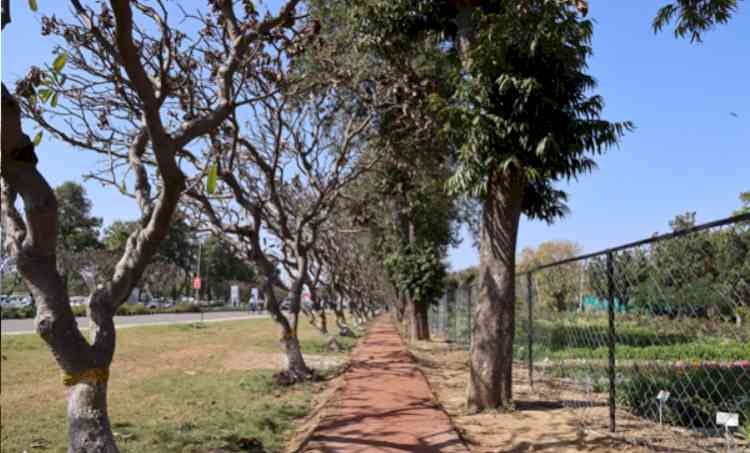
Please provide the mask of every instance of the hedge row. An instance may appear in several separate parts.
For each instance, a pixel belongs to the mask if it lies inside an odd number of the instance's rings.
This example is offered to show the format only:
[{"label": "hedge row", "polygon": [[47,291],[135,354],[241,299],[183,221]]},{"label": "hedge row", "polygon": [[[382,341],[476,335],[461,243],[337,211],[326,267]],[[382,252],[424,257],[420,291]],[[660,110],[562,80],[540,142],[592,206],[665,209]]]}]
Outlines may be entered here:
[{"label": "hedge row", "polygon": [[650,370],[641,370],[626,377],[618,388],[618,399],[637,415],[658,421],[658,403],[654,397],[664,389],[671,394],[663,409],[663,422],[680,426],[698,428],[714,428],[717,411],[740,413],[740,426],[750,432],[750,366],[746,362],[730,367],[674,367],[670,369]]},{"label": "hedge row", "polygon": [[[178,304],[172,307],[166,308],[151,309],[139,304],[124,304],[117,308],[116,315],[122,316],[158,314],[163,313],[197,313],[201,311],[201,307],[191,304]],[[5,319],[16,319],[33,318],[35,315],[35,308],[30,305],[25,307],[4,307],[0,308],[0,318]],[[75,316],[86,316],[86,307],[79,305],[72,307]]]}]

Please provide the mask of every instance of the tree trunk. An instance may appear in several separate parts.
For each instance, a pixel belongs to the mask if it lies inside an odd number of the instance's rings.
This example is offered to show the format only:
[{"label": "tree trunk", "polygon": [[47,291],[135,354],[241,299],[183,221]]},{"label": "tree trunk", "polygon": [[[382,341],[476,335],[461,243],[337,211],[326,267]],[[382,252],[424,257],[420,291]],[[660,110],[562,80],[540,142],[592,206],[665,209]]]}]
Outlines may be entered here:
[{"label": "tree trunk", "polygon": [[414,301],[410,298],[404,295],[403,300],[403,328],[408,340],[412,341],[417,339],[417,334],[416,330],[417,326],[416,317],[416,310],[414,306]]},{"label": "tree trunk", "polygon": [[480,251],[480,288],[478,301],[473,308],[473,320],[470,356],[470,377],[467,390],[467,408],[472,412],[498,408],[510,402],[512,398],[512,352],[514,332],[515,270],[515,257],[517,233],[522,207],[523,188],[520,178],[514,174],[495,174],[490,180],[487,198],[483,204]]},{"label": "tree trunk", "polygon": [[347,323],[346,317],[344,312],[339,305],[339,302],[336,302],[333,309],[336,317],[336,324],[339,330],[339,335],[346,337],[353,337],[355,336],[353,332],[349,327]]},{"label": "tree trunk", "polygon": [[407,330],[410,340],[423,341],[429,341],[430,337],[429,332],[428,317],[428,306],[425,304],[416,302],[410,298],[407,298],[407,307],[406,314]]},{"label": "tree trunk", "polygon": [[422,341],[430,341],[430,336],[428,318],[428,312],[429,308],[428,304],[421,303],[417,303],[415,306],[415,315],[414,320],[415,326],[416,339]]},{"label": "tree trunk", "polygon": [[290,331],[284,338],[283,341],[288,362],[287,371],[292,379],[296,381],[309,379],[312,375],[312,371],[306,364],[302,353],[297,335]]},{"label": "tree trunk", "polygon": [[107,412],[107,382],[97,383],[81,382],[71,387],[68,400],[69,444],[68,453],[119,453],[112,433]]},{"label": "tree trunk", "polygon": [[321,322],[320,329],[321,333],[325,334],[323,335],[328,335],[329,331],[328,330],[327,322],[326,311],[324,306],[321,306],[320,315]]}]

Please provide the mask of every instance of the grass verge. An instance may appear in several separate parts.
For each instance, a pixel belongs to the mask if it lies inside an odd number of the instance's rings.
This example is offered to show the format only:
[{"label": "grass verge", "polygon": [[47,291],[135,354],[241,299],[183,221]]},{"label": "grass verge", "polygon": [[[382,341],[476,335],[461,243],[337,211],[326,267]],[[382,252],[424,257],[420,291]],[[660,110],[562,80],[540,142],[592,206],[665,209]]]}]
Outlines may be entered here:
[{"label": "grass verge", "polygon": [[[281,451],[296,429],[299,420],[310,411],[313,398],[323,390],[325,383],[309,383],[285,389],[275,386],[270,379],[281,353],[278,328],[271,320],[262,319],[214,323],[165,326],[147,326],[118,331],[118,349],[111,370],[109,397],[110,416],[122,452],[201,452],[220,447],[238,451],[251,451],[260,442],[267,451]],[[2,336],[2,361],[0,387],[0,452],[40,451],[66,452],[65,388],[61,384],[59,371],[44,343],[36,335]],[[325,352],[323,338],[307,323],[300,323],[301,346],[312,362],[339,363],[345,360],[346,354]],[[350,349],[355,342],[344,338],[345,345]]]}]

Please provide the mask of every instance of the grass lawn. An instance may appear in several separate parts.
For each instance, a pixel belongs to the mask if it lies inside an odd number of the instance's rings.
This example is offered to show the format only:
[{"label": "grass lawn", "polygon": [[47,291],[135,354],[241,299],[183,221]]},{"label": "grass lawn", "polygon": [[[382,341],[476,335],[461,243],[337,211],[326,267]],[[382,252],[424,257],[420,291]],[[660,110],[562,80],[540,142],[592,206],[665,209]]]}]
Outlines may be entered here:
[{"label": "grass lawn", "polygon": [[[118,331],[118,348],[111,369],[109,392],[110,417],[122,452],[202,452],[214,447],[247,448],[252,438],[260,440],[268,451],[282,451],[297,427],[297,421],[311,410],[313,396],[321,391],[326,383],[311,383],[288,388],[276,387],[270,377],[283,364],[278,327],[269,319],[185,325],[137,327]],[[62,452],[67,451],[66,390],[61,381],[60,372],[45,344],[35,335],[1,336],[2,356],[0,382],[1,452],[43,451]],[[325,353],[323,338],[305,322],[300,322],[300,339],[309,364],[313,367],[331,367],[344,361],[346,354]],[[353,340],[343,339],[347,350],[353,346]]]}]

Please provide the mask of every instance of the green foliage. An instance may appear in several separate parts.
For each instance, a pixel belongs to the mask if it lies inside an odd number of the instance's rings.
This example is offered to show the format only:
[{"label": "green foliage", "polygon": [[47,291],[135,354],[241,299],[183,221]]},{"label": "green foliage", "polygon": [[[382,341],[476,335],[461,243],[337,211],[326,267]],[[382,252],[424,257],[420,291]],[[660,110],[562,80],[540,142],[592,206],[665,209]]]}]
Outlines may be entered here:
[{"label": "green foliage", "polygon": [[[184,219],[178,217],[171,224],[166,238],[160,243],[159,250],[153,261],[162,261],[174,264],[186,272],[190,271],[194,265],[197,252],[197,248],[193,242],[193,233],[191,228]],[[116,220],[104,232],[103,244],[107,249],[117,254],[122,254],[126,246],[128,238],[138,227],[138,222]]]},{"label": "green foliage", "polygon": [[54,60],[52,66],[53,70],[56,72],[60,72],[64,67],[67,61],[68,56],[66,52],[61,52]]},{"label": "green foliage", "polygon": [[43,131],[39,131],[35,136],[32,142],[34,146],[38,146],[41,142],[43,137]]},{"label": "green foliage", "polygon": [[[655,318],[651,322],[637,321],[627,322],[618,320],[616,332],[616,360],[659,361],[733,361],[745,359],[750,356],[750,344],[737,338],[732,338],[733,333],[723,337],[716,335],[697,335],[698,329],[664,329],[672,322],[667,318]],[[534,351],[535,361],[547,358],[554,360],[597,360],[606,361],[608,357],[607,338],[607,323],[605,318],[573,321],[559,320],[534,320]],[[516,335],[515,358],[522,360],[527,358],[527,331],[525,325],[521,324]],[[682,324],[671,324],[674,327]],[[728,328],[724,328],[728,332],[732,331]]]},{"label": "green foliage", "polygon": [[589,95],[596,85],[594,79],[584,72],[591,49],[592,22],[579,17],[577,12],[564,3],[540,0],[522,8],[519,2],[498,2],[495,12],[475,14],[479,25],[473,45],[466,50],[467,74],[462,76],[452,99],[436,100],[435,105],[446,121],[445,131],[459,147],[458,168],[450,183],[451,190],[483,199],[487,196],[493,175],[516,173],[524,180],[523,211],[527,216],[550,221],[564,214],[566,194],[553,186],[556,181],[574,178],[594,168],[593,156],[616,144],[624,133],[632,128],[632,123],[612,123],[599,118],[604,102],[599,95]]},{"label": "green foliage", "polygon": [[[626,250],[613,254],[613,265],[615,297],[624,302],[629,309],[657,315],[723,318],[731,318],[743,307],[750,306],[750,229],[747,222],[741,222],[723,229],[706,230],[655,243],[651,246]],[[601,299],[607,299],[606,255],[589,261],[587,270],[589,287]],[[695,226],[695,213],[687,213],[676,218],[669,224],[674,232]]]},{"label": "green foliage", "polygon": [[225,300],[229,298],[230,284],[234,282],[250,283],[255,281],[256,277],[255,269],[246,261],[237,256],[219,236],[210,236],[203,244],[202,248],[201,269],[201,275],[204,281],[204,288],[211,298]]},{"label": "green foliage", "polygon": [[645,369],[640,372],[632,372],[618,388],[618,399],[627,406],[637,415],[658,420],[658,403],[654,397],[660,391],[665,390],[670,392],[671,396],[664,408],[664,422],[681,426],[704,427],[714,427],[716,411],[735,412],[740,413],[740,424],[746,424],[750,418],[750,402],[747,398],[747,390],[750,386],[750,370],[742,366],[726,367],[674,368]]},{"label": "green foliage", "polygon": [[431,304],[437,301],[442,295],[445,289],[446,266],[441,258],[441,254],[428,244],[408,246],[403,254],[394,253],[385,258],[384,263],[391,279],[401,291],[419,304]]},{"label": "green foliage", "polygon": [[478,266],[472,266],[467,268],[460,271],[450,273],[446,278],[446,286],[457,288],[463,286],[469,285],[478,280],[479,274],[479,270]]},{"label": "green foliage", "polygon": [[33,306],[17,307],[8,307],[4,306],[0,308],[0,319],[20,319],[31,318],[35,316],[35,309]]},{"label": "green foliage", "polygon": [[213,194],[216,188],[218,171],[216,163],[213,163],[210,168],[208,173],[206,186],[208,194]]},{"label": "green foliage", "polygon": [[[124,304],[118,307],[115,314],[119,316],[146,315],[168,313],[199,313],[202,307],[192,304],[177,304],[172,307],[152,309],[140,304]],[[0,311],[3,319],[22,319],[33,318],[36,314],[34,306],[26,307],[3,307]],[[79,317],[87,316],[86,307],[82,305],[71,306],[74,316]]]},{"label": "green foliage", "polygon": [[678,0],[660,8],[652,22],[653,32],[658,32],[674,20],[676,24],[674,34],[676,38],[683,38],[689,34],[691,42],[702,42],[702,33],[710,30],[719,24],[726,24],[737,10],[738,0]]},{"label": "green foliage", "polygon": [[[534,284],[538,303],[546,307],[550,307],[561,312],[575,305],[581,286],[581,263],[576,261],[571,263],[552,267],[533,273]],[[518,266],[519,270],[524,271],[531,270],[538,266],[574,257],[582,252],[580,244],[570,241],[544,241],[536,249],[527,247],[522,251]]]},{"label": "green foliage", "polygon": [[102,219],[92,216],[92,204],[83,186],[75,182],[69,181],[55,188],[55,194],[58,204],[58,221],[59,241],[63,250],[70,252],[79,252],[87,248],[100,248],[98,237]]}]

